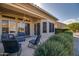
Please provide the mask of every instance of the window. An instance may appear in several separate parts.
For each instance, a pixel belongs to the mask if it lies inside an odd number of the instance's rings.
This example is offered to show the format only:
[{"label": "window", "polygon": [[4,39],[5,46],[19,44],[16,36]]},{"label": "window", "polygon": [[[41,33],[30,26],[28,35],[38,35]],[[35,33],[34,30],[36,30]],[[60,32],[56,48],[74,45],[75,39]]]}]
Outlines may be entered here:
[{"label": "window", "polygon": [[2,34],[7,33],[15,33],[16,29],[16,22],[13,20],[2,20]]},{"label": "window", "polygon": [[34,33],[36,36],[36,24],[34,24]]},{"label": "window", "polygon": [[54,32],[54,24],[53,23],[49,23],[49,32]]},{"label": "window", "polygon": [[46,33],[47,31],[47,22],[43,22],[43,33]]},{"label": "window", "polygon": [[37,23],[37,35],[40,35],[40,23]]},{"label": "window", "polygon": [[25,25],[25,31],[26,35],[30,35],[30,25],[31,24],[27,23]]}]

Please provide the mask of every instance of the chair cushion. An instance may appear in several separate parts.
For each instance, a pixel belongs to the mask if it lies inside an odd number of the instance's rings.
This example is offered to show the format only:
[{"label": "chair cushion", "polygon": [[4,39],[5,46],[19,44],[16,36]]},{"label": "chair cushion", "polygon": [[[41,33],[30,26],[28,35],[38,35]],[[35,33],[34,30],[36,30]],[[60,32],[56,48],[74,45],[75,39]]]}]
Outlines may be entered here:
[{"label": "chair cushion", "polygon": [[30,40],[29,43],[35,44],[35,40]]},{"label": "chair cushion", "polygon": [[25,36],[19,36],[17,38],[16,36],[16,40],[19,42],[21,42],[25,41]]},{"label": "chair cushion", "polygon": [[18,36],[25,36],[25,33],[23,32],[18,32]]},{"label": "chair cushion", "polygon": [[24,32],[18,32],[17,37],[16,35],[16,39],[18,42],[22,42],[25,41],[26,36]]},{"label": "chair cushion", "polygon": [[31,40],[28,42],[34,44],[32,45],[37,45],[40,41],[41,36],[39,35],[38,35],[35,40]]}]

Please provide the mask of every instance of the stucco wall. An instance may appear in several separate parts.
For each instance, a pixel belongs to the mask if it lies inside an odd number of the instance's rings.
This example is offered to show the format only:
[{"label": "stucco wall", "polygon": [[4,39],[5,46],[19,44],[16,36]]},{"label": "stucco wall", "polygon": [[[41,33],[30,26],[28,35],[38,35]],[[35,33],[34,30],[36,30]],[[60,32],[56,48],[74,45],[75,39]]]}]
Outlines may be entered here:
[{"label": "stucco wall", "polygon": [[[42,35],[41,39],[41,43],[46,41],[52,34],[53,36],[55,32],[49,32],[49,22],[53,23],[53,21],[49,19],[43,19],[42,21],[41,19],[41,35]],[[47,22],[47,33],[43,33],[43,23],[42,25],[43,22]]]},{"label": "stucco wall", "polygon": [[[54,23],[52,20],[49,19],[41,19],[42,20],[32,21],[32,22],[24,22],[24,21],[20,21],[20,22],[18,22],[18,23],[15,20],[11,20],[9,21],[9,24],[16,24],[17,25],[9,29],[11,31],[16,31],[16,34],[17,34],[18,30],[19,27],[24,28],[24,31],[25,31],[25,23],[29,23],[30,24],[30,36],[34,36],[34,24],[36,24],[36,23],[40,23],[40,33],[42,37],[41,37],[41,42],[42,42],[48,39],[48,37],[50,37],[51,35],[54,35],[54,32],[49,32],[49,22]],[[43,33],[43,22],[47,22],[47,33]],[[1,30],[2,27],[0,29],[1,32],[3,31]],[[5,19],[8,20],[8,19]],[[9,26],[11,27],[10,25]],[[0,33],[1,36],[1,33]],[[1,23],[0,23],[1,24]],[[16,23],[17,23],[17,24]]]},{"label": "stucco wall", "polygon": [[[34,22],[31,22],[30,25],[30,36],[34,36],[34,24],[39,23],[40,23],[40,29],[41,39],[41,43],[46,41],[52,34],[53,36],[55,32],[49,32],[49,22],[53,23],[53,21],[49,19],[40,19],[42,20],[38,20]],[[47,22],[47,33],[43,33],[43,22]]]},{"label": "stucco wall", "polygon": [[[34,24],[39,23],[40,23],[40,29],[41,39],[41,43],[45,41],[52,35],[54,35],[55,32],[49,32],[49,22],[53,23],[53,21],[48,19],[41,19],[43,20],[38,20],[34,22],[30,23],[30,30],[31,34],[29,35],[34,36]],[[47,22],[47,33],[43,33],[43,22]]]}]

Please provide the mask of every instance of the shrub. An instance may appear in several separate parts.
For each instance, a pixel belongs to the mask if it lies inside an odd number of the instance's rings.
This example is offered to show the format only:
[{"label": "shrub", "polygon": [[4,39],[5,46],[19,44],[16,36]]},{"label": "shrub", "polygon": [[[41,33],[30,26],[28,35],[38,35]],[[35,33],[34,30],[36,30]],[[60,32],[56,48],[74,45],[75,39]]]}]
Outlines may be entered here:
[{"label": "shrub", "polygon": [[35,51],[35,55],[42,56],[48,56],[55,55],[59,55],[61,51],[63,51],[64,48],[63,44],[59,43],[60,42],[56,42],[52,41],[54,42],[48,41],[41,46]]},{"label": "shrub", "polygon": [[55,34],[66,32],[72,32],[68,29],[55,29]]},{"label": "shrub", "polygon": [[43,56],[62,56],[73,55],[73,36],[67,33],[59,33],[61,34],[57,34],[55,35],[50,37],[49,40],[48,40],[44,43],[39,46],[36,50],[34,55]]},{"label": "shrub", "polygon": [[67,31],[63,32],[69,35],[73,36],[73,32],[69,31],[71,32]]}]

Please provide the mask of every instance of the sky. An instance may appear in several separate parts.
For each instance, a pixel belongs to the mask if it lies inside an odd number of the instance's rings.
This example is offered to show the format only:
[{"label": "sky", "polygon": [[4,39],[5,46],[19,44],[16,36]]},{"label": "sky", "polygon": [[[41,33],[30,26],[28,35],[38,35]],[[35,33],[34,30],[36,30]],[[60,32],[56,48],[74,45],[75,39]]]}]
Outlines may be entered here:
[{"label": "sky", "polygon": [[74,22],[79,22],[79,4],[77,3],[34,3],[37,5],[48,12],[60,20],[58,21],[64,23],[68,24]]}]

